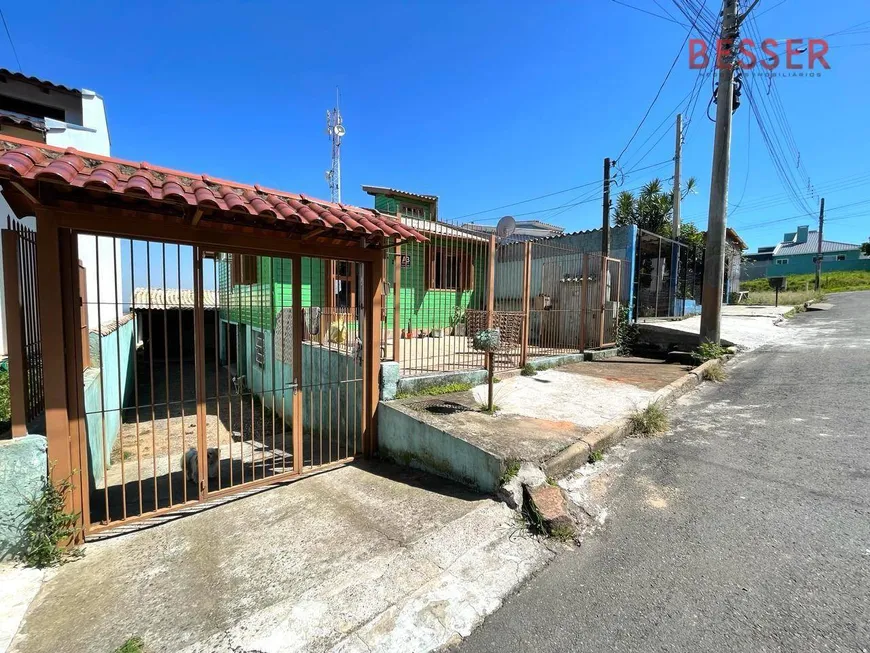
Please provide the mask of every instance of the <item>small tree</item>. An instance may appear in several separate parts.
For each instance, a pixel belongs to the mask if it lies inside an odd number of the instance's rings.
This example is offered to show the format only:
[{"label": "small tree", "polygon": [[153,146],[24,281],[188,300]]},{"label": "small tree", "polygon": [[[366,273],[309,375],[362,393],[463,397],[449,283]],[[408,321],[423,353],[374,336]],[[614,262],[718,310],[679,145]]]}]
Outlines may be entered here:
[{"label": "small tree", "polygon": [[867,256],[870,256],[870,241],[866,242],[861,245],[861,253]]},{"label": "small tree", "polygon": [[[636,197],[631,191],[623,191],[618,194],[614,210],[614,225],[619,226],[633,224],[644,230],[664,236],[670,237],[673,208],[673,195],[670,191],[666,191],[661,180],[656,178],[644,185]],[[683,198],[695,191],[696,183],[695,178],[689,178],[681,192]]]}]

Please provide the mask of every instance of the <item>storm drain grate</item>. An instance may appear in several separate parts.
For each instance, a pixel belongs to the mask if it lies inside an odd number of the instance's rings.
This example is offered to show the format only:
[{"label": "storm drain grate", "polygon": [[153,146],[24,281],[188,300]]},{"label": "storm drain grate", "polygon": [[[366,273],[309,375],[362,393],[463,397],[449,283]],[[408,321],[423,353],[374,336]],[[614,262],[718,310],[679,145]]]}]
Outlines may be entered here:
[{"label": "storm drain grate", "polygon": [[451,401],[428,400],[423,402],[417,403],[413,405],[414,409],[427,412],[434,414],[447,415],[462,412],[472,412],[474,409],[459,403]]}]

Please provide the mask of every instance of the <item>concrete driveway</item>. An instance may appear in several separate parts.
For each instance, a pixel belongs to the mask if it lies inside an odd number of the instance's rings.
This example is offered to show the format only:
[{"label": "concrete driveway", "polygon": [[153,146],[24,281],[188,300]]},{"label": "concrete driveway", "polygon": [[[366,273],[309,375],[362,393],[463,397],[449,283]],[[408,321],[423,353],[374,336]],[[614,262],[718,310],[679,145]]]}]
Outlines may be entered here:
[{"label": "concrete driveway", "polygon": [[428,651],[457,640],[499,606],[504,596],[554,555],[542,543],[527,534],[507,507],[446,481],[419,472],[378,463],[349,466],[256,493],[148,529],[86,545],[86,556],[51,573],[26,615],[10,650],[22,653],[53,651],[109,653],[134,634],[143,638],[148,651],[212,652],[217,651]]}]

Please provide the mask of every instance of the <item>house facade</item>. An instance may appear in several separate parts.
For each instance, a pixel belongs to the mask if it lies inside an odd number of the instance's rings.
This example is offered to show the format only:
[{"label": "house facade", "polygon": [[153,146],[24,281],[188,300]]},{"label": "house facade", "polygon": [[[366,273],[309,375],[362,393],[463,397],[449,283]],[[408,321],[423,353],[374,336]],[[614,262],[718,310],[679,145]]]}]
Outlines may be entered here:
[{"label": "house facade", "polygon": [[[106,156],[110,155],[110,137],[103,98],[94,91],[74,88],[0,68],[0,135],[10,136],[61,148],[71,147],[81,151]],[[106,265],[98,272],[96,263],[99,249],[103,261],[114,259],[121,265],[122,253],[119,241],[108,238],[83,237],[79,239],[79,256],[86,275],[89,300],[87,308],[88,328],[97,330],[101,323],[114,318],[121,295],[120,275]],[[16,216],[0,193],[0,229],[6,230],[13,221],[35,231],[36,225],[34,217]],[[7,356],[6,318],[4,304],[0,297],[0,357]],[[2,257],[0,258],[0,293],[3,287]],[[96,302],[98,279],[100,301]]]},{"label": "house facade", "polygon": [[[797,231],[785,233],[781,242],[773,246],[759,247],[758,252],[746,255],[741,279],[745,280],[805,274],[811,274],[815,272],[819,246],[819,235],[817,230],[809,230],[809,226],[798,226]],[[860,245],[822,239],[822,268],[824,272],[841,271],[870,270],[870,257],[862,254]]]}]

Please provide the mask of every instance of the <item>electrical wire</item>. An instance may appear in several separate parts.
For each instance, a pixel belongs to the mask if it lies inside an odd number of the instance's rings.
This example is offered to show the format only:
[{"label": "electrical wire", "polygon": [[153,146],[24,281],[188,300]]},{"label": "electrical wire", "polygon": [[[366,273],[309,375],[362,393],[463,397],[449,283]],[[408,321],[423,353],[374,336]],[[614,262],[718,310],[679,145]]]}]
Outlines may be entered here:
[{"label": "electrical wire", "polygon": [[676,20],[672,17],[669,17],[658,14],[624,2],[620,0],[610,0],[614,3],[643,13],[652,16],[686,27],[684,24]]},{"label": "electrical wire", "polygon": [[18,73],[23,71],[20,60],[18,56],[12,36],[4,14],[1,7],[0,10],[0,17],[2,20],[6,33],[10,43],[11,48],[18,66]]}]

